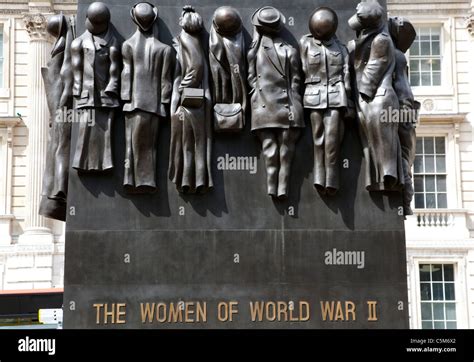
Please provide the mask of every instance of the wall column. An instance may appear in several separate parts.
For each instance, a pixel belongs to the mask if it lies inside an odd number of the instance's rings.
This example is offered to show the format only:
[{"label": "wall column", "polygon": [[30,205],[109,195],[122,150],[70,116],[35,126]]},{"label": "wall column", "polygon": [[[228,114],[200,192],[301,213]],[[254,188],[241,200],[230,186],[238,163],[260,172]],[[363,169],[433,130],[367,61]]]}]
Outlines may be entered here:
[{"label": "wall column", "polygon": [[49,128],[49,112],[41,72],[41,68],[46,66],[50,56],[51,46],[50,38],[46,30],[47,20],[43,14],[45,13],[44,3],[40,3],[30,2],[30,13],[26,14],[24,18],[26,29],[30,37],[29,54],[29,101],[30,107],[27,122],[29,133],[29,141],[27,151],[27,175],[25,228],[24,233],[19,239],[19,244],[36,244],[53,243],[53,235],[46,219],[39,215],[39,207],[41,199],[43,175],[47,153],[47,144]]}]

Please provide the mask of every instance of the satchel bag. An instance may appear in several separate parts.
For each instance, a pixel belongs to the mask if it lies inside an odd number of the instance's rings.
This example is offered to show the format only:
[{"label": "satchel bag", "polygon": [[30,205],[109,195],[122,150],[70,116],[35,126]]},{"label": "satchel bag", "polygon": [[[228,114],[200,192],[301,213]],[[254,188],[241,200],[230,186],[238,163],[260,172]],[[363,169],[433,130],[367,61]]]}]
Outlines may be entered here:
[{"label": "satchel bag", "polygon": [[240,131],[244,128],[244,124],[243,111],[241,104],[237,103],[229,104],[219,103],[214,105],[214,128],[216,132],[236,132]]},{"label": "satchel bag", "polygon": [[196,88],[184,88],[182,94],[182,100],[181,104],[183,107],[190,108],[200,108],[202,105],[204,101],[204,89]]}]

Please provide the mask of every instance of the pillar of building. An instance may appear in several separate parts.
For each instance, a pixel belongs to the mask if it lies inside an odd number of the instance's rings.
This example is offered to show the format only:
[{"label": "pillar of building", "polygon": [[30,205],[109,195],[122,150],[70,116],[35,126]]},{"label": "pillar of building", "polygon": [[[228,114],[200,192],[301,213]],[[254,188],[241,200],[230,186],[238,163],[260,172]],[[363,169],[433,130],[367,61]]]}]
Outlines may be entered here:
[{"label": "pillar of building", "polygon": [[53,243],[54,238],[51,230],[48,226],[49,222],[38,213],[41,199],[44,169],[46,160],[49,125],[49,112],[42,78],[41,69],[46,66],[50,56],[51,46],[51,39],[47,32],[47,17],[52,13],[46,2],[29,2],[30,12],[24,16],[24,21],[30,40],[28,56],[29,72],[29,113],[26,121],[28,129],[27,167],[26,206],[24,234],[19,237],[19,244],[36,244]]}]

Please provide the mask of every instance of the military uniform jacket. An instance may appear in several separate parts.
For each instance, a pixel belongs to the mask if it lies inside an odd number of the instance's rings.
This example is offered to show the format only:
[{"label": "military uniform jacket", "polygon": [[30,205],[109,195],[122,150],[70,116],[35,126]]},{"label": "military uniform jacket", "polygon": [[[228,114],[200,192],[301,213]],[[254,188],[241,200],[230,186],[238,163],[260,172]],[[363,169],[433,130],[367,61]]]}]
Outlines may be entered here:
[{"label": "military uniform jacket", "polygon": [[82,35],[73,41],[71,48],[74,80],[73,87],[73,94],[76,98],[76,104],[77,108],[92,108],[96,107],[113,108],[119,107],[119,95],[120,91],[119,87],[122,61],[121,58],[121,48],[119,42],[112,29],[109,26],[109,30],[103,38],[94,37],[89,31],[85,31]]},{"label": "military uniform jacket", "polygon": [[301,53],[303,69],[305,76],[305,91],[303,101],[305,108],[318,109],[353,107],[353,103],[351,99],[351,81],[349,67],[349,54],[347,49],[336,37],[326,42],[322,42],[314,38],[311,34],[306,34],[300,41]]},{"label": "military uniform jacket", "polygon": [[301,88],[300,61],[297,50],[281,40],[275,40],[264,35],[260,41],[252,43],[248,58],[249,67],[248,78],[251,88],[252,130],[271,128],[281,128],[286,129],[298,127],[305,127],[302,101],[300,92]]}]

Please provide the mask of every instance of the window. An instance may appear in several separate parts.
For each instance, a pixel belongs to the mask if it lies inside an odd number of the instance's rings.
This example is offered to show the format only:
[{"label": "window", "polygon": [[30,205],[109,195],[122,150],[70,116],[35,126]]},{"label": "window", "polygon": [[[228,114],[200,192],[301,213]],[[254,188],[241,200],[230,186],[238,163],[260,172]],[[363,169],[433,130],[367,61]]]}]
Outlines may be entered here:
[{"label": "window", "polygon": [[457,327],[454,270],[454,264],[419,264],[420,280],[422,329],[456,329]]},{"label": "window", "polygon": [[416,156],[414,168],[415,209],[440,209],[447,208],[447,178],[446,155],[446,137],[418,137],[416,145]]},{"label": "window", "polygon": [[4,54],[3,50],[4,46],[3,27],[4,26],[0,25],[0,89],[4,87]]},{"label": "window", "polygon": [[3,228],[1,224],[5,225],[5,221],[9,225],[11,218],[8,216],[12,214],[12,183],[13,161],[13,145],[11,141],[13,136],[15,126],[19,123],[20,119],[14,118],[0,117],[0,173],[3,177],[0,177],[0,245],[9,245],[11,241],[10,231]]},{"label": "window", "polygon": [[410,49],[410,81],[412,86],[417,87],[421,86],[425,87],[434,86],[441,86],[441,63],[442,59],[441,54],[441,28],[433,27],[423,27],[417,29],[417,37]]},{"label": "window", "polygon": [[[7,178],[10,173],[9,172],[7,155],[8,151],[7,146],[8,148],[7,140],[8,136],[7,133],[7,129],[0,124],[0,172],[2,176],[0,179],[0,216],[7,215],[8,211],[7,202],[8,195],[7,194],[8,189]],[[3,236],[0,231],[0,238]]]}]

